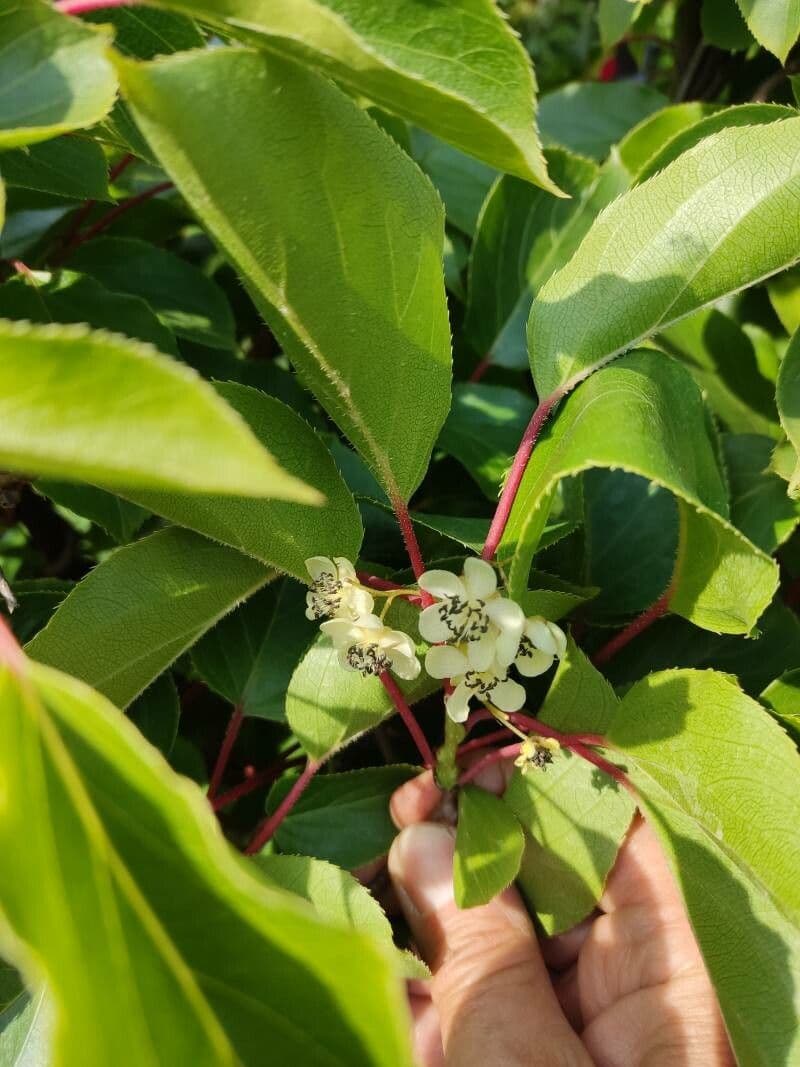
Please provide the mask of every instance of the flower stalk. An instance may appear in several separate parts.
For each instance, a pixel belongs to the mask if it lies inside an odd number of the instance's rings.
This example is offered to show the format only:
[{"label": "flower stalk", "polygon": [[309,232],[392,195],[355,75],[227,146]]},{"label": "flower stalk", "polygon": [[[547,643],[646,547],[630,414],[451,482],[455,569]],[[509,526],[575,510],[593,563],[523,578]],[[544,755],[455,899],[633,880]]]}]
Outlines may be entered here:
[{"label": "flower stalk", "polygon": [[434,767],[436,759],[424,733],[395,680],[386,670],[380,675],[380,679],[386,691],[408,730],[416,745],[426,769]]},{"label": "flower stalk", "polygon": [[274,835],[277,830],[296,804],[321,766],[323,760],[316,761],[309,759],[304,770],[292,786],[286,796],[273,813],[260,824],[244,851],[244,855],[253,855],[261,851]]}]

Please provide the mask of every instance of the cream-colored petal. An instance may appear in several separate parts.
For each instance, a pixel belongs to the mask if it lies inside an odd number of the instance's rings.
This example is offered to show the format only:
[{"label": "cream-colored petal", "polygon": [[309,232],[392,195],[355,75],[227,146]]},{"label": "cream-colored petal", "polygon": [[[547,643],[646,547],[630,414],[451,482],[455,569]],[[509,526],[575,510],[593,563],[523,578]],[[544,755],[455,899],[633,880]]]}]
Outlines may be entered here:
[{"label": "cream-colored petal", "polygon": [[463,723],[468,718],[469,712],[469,704],[472,694],[472,692],[463,681],[456,688],[451,695],[445,697],[445,705],[448,716],[454,721],[458,723]]},{"label": "cream-colored petal", "polygon": [[355,617],[364,616],[372,613],[374,606],[374,599],[370,593],[365,589],[353,586],[345,586],[340,611],[344,608],[350,610]]},{"label": "cream-colored petal", "polygon": [[488,600],[497,590],[497,575],[491,564],[475,557],[470,557],[465,560],[463,575],[464,584],[470,599],[477,599]]},{"label": "cream-colored petal", "polygon": [[327,557],[312,557],[305,560],[305,566],[314,582],[323,575],[330,575],[338,578],[337,569],[333,561]]},{"label": "cream-colored petal", "polygon": [[462,598],[466,598],[466,591],[463,583],[460,578],[450,572],[442,570],[430,570],[422,574],[418,580],[418,585],[433,596],[442,599],[456,596]]},{"label": "cream-colored petal", "polygon": [[486,613],[499,629],[512,633],[516,632],[519,637],[522,633],[525,625],[525,616],[519,605],[506,597],[496,596],[486,603]]},{"label": "cream-colored petal", "polygon": [[546,672],[551,666],[555,658],[550,654],[534,648],[528,655],[521,655],[515,660],[515,665],[520,674],[526,677],[536,677]]},{"label": "cream-colored petal", "polygon": [[333,557],[333,563],[335,564],[339,579],[342,581],[353,582],[357,582],[358,580],[354,566],[346,557]]},{"label": "cream-colored petal", "polygon": [[520,635],[515,631],[500,631],[495,644],[495,653],[496,661],[502,669],[501,673],[505,673],[506,669],[513,663],[517,655],[519,649]]},{"label": "cream-colored petal", "polygon": [[413,655],[410,656],[401,651],[393,648],[386,653],[392,665],[392,671],[400,678],[404,680],[413,680],[417,678],[421,671],[421,665],[417,657]]},{"label": "cream-colored petal", "polygon": [[418,620],[419,631],[424,640],[432,644],[449,641],[453,636],[449,628],[441,619],[441,604],[433,604],[421,611]]},{"label": "cream-colored petal", "polygon": [[558,643],[555,636],[551,631],[549,622],[540,616],[533,616],[526,621],[525,634],[535,647],[553,656],[558,653]]},{"label": "cream-colored petal", "polygon": [[437,645],[427,651],[425,659],[425,667],[428,674],[435,678],[451,678],[462,675],[470,668],[465,654],[453,646]]},{"label": "cream-colored petal", "polygon": [[469,642],[466,647],[468,663],[471,669],[481,672],[488,670],[494,661],[495,657],[496,633],[489,631],[477,641]]},{"label": "cream-colored petal", "polygon": [[361,629],[352,620],[340,619],[332,619],[320,624],[320,630],[328,636],[336,648],[344,647],[358,641],[361,636]]},{"label": "cream-colored petal", "polygon": [[[358,617],[357,623],[358,626],[365,630],[381,630],[386,629],[380,618],[373,614],[369,613]],[[369,638],[374,641],[374,635]]]},{"label": "cream-colored petal", "polygon": [[490,701],[501,710],[507,712],[518,711],[525,705],[526,693],[522,685],[511,679],[506,679],[495,686],[489,696]]},{"label": "cream-colored petal", "polygon": [[560,660],[565,656],[567,648],[567,640],[566,635],[562,629],[556,624],[552,622],[547,622],[548,628],[555,641],[557,648],[556,655]]}]

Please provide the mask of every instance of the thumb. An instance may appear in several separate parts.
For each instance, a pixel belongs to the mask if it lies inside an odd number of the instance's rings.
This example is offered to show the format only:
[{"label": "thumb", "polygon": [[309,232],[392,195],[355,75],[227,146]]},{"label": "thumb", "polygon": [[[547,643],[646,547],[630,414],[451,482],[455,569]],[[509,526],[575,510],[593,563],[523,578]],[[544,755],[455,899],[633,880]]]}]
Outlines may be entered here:
[{"label": "thumb", "polygon": [[533,928],[515,889],[509,889],[487,905],[460,911],[454,900],[452,867],[455,843],[452,831],[436,823],[418,823],[404,829],[396,838],[389,856],[389,871],[418,946],[433,972],[432,996],[439,1016],[446,1064],[452,1067],[555,1067],[589,1067],[591,1061],[561,1011],[544,965]]}]

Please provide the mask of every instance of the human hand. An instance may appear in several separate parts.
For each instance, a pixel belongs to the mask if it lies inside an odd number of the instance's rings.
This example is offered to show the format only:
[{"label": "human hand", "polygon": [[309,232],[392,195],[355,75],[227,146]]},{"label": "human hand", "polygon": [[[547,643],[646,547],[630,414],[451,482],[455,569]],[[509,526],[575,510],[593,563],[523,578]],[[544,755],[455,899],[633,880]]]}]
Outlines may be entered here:
[{"label": "human hand", "polygon": [[[735,1065],[715,996],[674,880],[654,835],[640,818],[634,823],[610,876],[597,914],[570,932],[539,942],[518,892],[512,886],[488,905],[461,911],[454,902],[452,873],[455,836],[447,826],[427,821],[442,799],[429,771],[398,789],[392,800],[392,816],[401,830],[389,855],[389,872],[417,944],[434,975],[430,984],[412,983],[410,995],[418,1059],[426,1067],[726,1067]],[[479,783],[497,793],[504,787],[503,770],[498,765]]]}]

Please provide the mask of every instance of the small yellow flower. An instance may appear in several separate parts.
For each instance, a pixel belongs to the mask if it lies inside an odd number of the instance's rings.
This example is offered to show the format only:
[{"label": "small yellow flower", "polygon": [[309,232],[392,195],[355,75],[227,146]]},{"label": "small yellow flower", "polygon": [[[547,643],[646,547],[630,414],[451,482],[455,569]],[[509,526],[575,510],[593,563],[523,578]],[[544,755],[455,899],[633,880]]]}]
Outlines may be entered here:
[{"label": "small yellow flower", "polygon": [[554,738],[548,738],[538,735],[531,735],[522,742],[519,754],[514,761],[515,766],[519,767],[524,775],[534,768],[543,769],[553,761],[553,754],[561,749],[560,743]]}]

